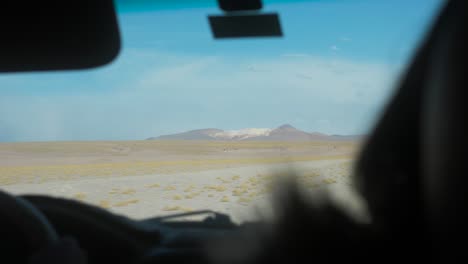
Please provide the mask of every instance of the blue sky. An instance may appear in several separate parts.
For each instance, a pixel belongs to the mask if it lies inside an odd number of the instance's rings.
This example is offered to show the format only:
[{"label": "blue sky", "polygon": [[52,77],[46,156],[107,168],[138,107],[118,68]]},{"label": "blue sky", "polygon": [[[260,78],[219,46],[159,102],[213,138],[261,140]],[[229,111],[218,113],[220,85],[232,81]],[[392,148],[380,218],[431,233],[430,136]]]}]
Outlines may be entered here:
[{"label": "blue sky", "polygon": [[387,1],[363,0],[294,1],[278,0],[265,1],[265,11],[279,11],[285,38],[234,40],[213,40],[209,29],[206,15],[219,13],[214,0],[192,1],[186,0],[177,5],[172,1],[143,1],[138,5],[125,0],[117,1],[123,44],[122,52],[112,64],[96,69],[81,71],[42,73],[0,74],[0,141],[87,140],[113,140],[142,139],[152,136],[200,128],[213,127],[225,129],[236,129],[250,127],[275,127],[284,123],[289,123],[303,130],[337,134],[352,134],[367,133],[391,92],[399,73],[403,70],[440,4],[441,0]]}]

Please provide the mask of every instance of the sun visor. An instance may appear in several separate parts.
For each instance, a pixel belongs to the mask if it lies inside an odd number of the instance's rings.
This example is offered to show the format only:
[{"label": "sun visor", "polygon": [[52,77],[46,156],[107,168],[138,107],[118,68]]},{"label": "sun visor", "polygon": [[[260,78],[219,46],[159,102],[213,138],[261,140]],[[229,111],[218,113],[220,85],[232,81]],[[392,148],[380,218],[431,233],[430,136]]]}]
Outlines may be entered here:
[{"label": "sun visor", "polygon": [[1,34],[0,49],[0,72],[33,71],[83,69],[104,65],[112,61],[118,54],[120,50],[120,38],[113,0],[98,0],[62,1],[40,0],[42,1],[10,1],[0,8],[0,30]]}]

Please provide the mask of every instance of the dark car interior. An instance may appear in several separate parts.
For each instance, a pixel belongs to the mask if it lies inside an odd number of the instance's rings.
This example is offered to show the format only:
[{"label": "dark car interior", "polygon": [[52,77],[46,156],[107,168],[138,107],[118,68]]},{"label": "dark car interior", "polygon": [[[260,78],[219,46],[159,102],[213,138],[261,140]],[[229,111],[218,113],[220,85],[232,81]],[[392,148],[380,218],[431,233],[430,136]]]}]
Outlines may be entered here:
[{"label": "dark car interior", "polygon": [[[274,223],[256,222],[235,225],[227,215],[210,211],[192,212],[205,217],[203,221],[172,221],[183,216],[158,217],[137,221],[79,201],[36,195],[14,196],[0,190],[0,232],[1,258],[3,263],[253,263],[300,262],[337,263],[343,261],[367,263],[390,263],[416,261],[433,261],[437,263],[465,263],[468,259],[466,252],[467,222],[468,125],[467,93],[465,88],[468,3],[462,0],[447,1],[425,37],[398,84],[397,90],[366,142],[355,168],[354,177],[359,191],[368,205],[372,221],[368,223],[357,223],[331,204],[311,207],[300,194],[294,182],[287,183],[280,200],[275,203],[280,216]],[[120,37],[113,2],[109,0],[95,1],[56,1],[17,2],[1,8],[0,72],[42,71],[84,69],[110,63],[120,52]],[[219,1],[221,10],[227,11],[225,17],[210,19],[214,37],[247,37],[282,34],[278,18],[273,14],[262,14],[251,11],[261,8],[261,1]]]}]

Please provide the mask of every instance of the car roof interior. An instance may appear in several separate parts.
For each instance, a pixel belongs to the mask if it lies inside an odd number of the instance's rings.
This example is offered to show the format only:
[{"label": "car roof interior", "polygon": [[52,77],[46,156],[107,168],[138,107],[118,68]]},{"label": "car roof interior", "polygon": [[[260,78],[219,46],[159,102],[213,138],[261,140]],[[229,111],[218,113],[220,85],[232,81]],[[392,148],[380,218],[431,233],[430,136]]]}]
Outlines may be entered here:
[{"label": "car roof interior", "polygon": [[[273,242],[264,248],[269,258],[257,258],[243,262],[283,262],[282,257],[289,251],[298,256],[312,254],[317,256],[317,261],[335,262],[359,257],[361,262],[366,262],[366,256],[376,256],[368,261],[390,262],[395,260],[453,262],[467,260],[464,247],[467,233],[467,224],[468,134],[467,126],[468,114],[466,84],[468,2],[463,0],[453,0],[446,2],[401,77],[394,95],[389,101],[361,151],[354,173],[359,193],[366,199],[372,219],[371,229],[379,234],[373,243],[345,245],[350,248],[361,246],[375,247],[375,251],[359,248],[352,255],[346,256],[334,253],[334,245],[310,242],[313,233],[304,232],[309,224],[323,225],[321,231],[335,228],[332,222],[315,221],[307,214],[296,211],[308,210],[301,206],[292,208],[288,221],[295,224],[283,226],[288,235],[273,237],[269,240],[293,239],[297,249]],[[111,63],[119,54],[121,43],[113,0],[83,0],[79,1],[52,1],[16,2],[10,7],[2,7],[0,14],[2,37],[0,44],[0,73],[5,74],[16,72],[72,70],[88,69]],[[127,224],[127,220],[84,206],[80,202],[62,200],[55,205],[49,197],[35,196],[23,196],[45,214],[58,230],[79,230],[78,240],[99,252],[90,254],[89,258],[94,257],[94,263],[109,262],[126,263],[153,244],[161,241],[161,231],[142,222]],[[169,257],[180,253],[176,250],[156,259],[155,252],[140,258],[140,263],[202,261],[187,253],[189,257],[173,260]],[[67,222],[65,215],[81,219],[89,225],[81,226],[74,222]],[[93,236],[99,232],[113,238],[111,243],[104,246],[105,238]],[[118,251],[127,253],[127,258],[113,254]],[[235,227],[223,225],[227,230]],[[130,238],[126,236],[129,232],[134,235]],[[21,32],[33,32],[27,36]],[[0,216],[6,214],[3,207]],[[167,243],[179,243],[175,240]]]}]

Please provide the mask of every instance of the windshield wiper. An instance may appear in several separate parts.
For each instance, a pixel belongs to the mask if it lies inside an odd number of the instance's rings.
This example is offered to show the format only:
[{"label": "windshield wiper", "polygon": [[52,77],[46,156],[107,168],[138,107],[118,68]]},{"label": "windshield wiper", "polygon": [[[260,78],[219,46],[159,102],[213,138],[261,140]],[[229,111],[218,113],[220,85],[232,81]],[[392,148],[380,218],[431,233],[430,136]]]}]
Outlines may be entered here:
[{"label": "windshield wiper", "polygon": [[[156,217],[144,220],[144,222],[151,223],[162,223],[174,225],[199,224],[208,227],[234,227],[236,226],[231,220],[230,216],[226,214],[221,213],[210,210],[201,210],[197,211],[182,213],[165,216]],[[174,219],[186,217],[191,216],[204,215],[206,214],[211,215],[200,221],[168,221]]]}]

